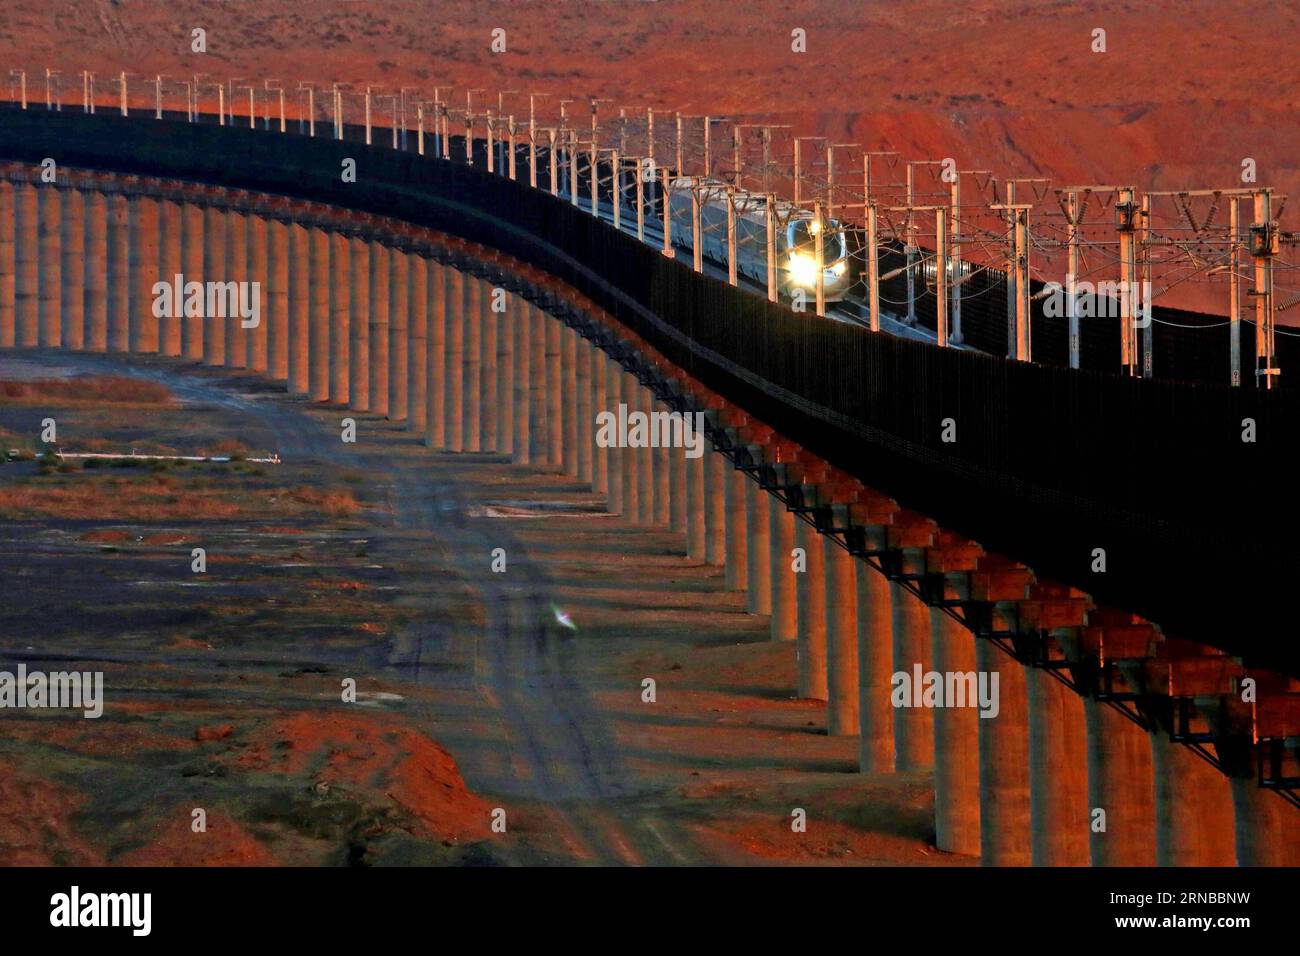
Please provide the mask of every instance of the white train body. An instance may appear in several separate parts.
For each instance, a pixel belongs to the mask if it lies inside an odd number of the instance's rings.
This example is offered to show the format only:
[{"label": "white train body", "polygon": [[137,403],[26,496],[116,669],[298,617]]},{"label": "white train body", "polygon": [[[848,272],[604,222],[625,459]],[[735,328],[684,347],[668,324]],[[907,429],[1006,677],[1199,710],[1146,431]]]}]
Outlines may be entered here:
[{"label": "white train body", "polygon": [[[720,180],[681,179],[672,181],[671,224],[673,245],[693,252],[692,188],[700,195],[700,214],[703,239],[702,257],[725,269],[728,264],[727,222],[727,184]],[[813,220],[811,211],[797,208],[783,199],[775,201],[775,252],[778,293],[789,299],[800,289],[808,301],[816,296],[815,230],[810,230]],[[765,201],[763,195],[741,191],[736,193],[736,222],[737,272],[765,288],[767,284],[767,230]],[[852,282],[845,238],[839,221],[830,219],[823,237],[823,292],[828,303],[844,299]]]}]

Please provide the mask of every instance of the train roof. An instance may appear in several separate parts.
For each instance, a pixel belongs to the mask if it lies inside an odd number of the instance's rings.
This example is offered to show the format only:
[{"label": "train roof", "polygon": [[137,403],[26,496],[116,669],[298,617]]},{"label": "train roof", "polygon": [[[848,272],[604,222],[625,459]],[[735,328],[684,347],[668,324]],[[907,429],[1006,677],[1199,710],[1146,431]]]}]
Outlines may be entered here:
[{"label": "train roof", "polygon": [[[738,188],[735,193],[743,202],[738,211],[738,217],[764,223],[766,218],[766,203],[764,194]],[[671,188],[678,190],[686,190],[698,186],[724,193],[732,185],[724,180],[716,178],[675,176],[670,183]],[[797,206],[789,200],[777,198],[774,203],[777,221],[781,223],[812,218],[813,211],[805,207]],[[840,221],[833,218],[832,222]]]}]

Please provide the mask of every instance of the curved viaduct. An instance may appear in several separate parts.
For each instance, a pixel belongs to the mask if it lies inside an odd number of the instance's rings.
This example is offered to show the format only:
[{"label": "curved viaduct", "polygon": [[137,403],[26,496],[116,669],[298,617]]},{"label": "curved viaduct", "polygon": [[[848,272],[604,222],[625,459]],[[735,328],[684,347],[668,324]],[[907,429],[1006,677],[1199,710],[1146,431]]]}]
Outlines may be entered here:
[{"label": "curved viaduct", "polygon": [[[1300,407],[1287,393],[1182,385],[1047,368],[927,346],[799,315],[697,274],[558,199],[471,166],[348,142],[171,121],[10,111],[0,122],[0,346],[146,353],[258,371],[313,399],[403,420],[436,451],[488,451],[589,482],[627,522],[678,530],[688,557],[725,567],[728,588],[745,591],[750,612],[770,616],[772,638],[796,645],[800,696],[827,700],[829,732],[859,736],[862,772],[933,768],[937,844],[992,864],[1207,865],[1300,863],[1296,752],[1300,734],[1297,651],[1279,632],[1289,610],[1285,585],[1295,506],[1262,479],[1285,473],[1286,439],[1299,433]],[[595,440],[594,415],[619,407],[703,412],[711,451],[694,460],[675,450],[602,448]],[[214,317],[153,317],[154,285],[179,273],[191,280],[262,282],[264,319],[255,329]],[[891,676],[921,672],[999,674],[999,714],[987,720],[971,707],[893,707]],[[357,182],[342,181],[343,160],[356,160]],[[41,161],[56,161],[55,182],[42,182]],[[1242,442],[1243,420],[1253,419],[1257,440]],[[793,571],[792,551],[802,548],[807,570]]]}]

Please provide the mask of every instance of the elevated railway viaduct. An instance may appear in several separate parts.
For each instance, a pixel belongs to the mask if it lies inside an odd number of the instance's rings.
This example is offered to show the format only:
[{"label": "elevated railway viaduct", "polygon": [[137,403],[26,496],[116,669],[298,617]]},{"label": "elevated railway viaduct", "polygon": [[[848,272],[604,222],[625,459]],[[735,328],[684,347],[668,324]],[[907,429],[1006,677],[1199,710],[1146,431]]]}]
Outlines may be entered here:
[{"label": "elevated railway viaduct", "polygon": [[[1300,861],[1297,748],[1300,738],[1300,655],[1290,638],[1289,557],[1300,513],[1288,489],[1272,487],[1300,430],[1300,402],[1289,393],[1140,380],[945,350],[799,314],[700,275],[548,194],[466,165],[362,144],[166,120],[7,112],[0,126],[0,347],[153,353],[191,362],[252,369],[309,398],[404,421],[437,452],[488,451],[589,482],[624,521],[678,530],[686,557],[725,567],[727,587],[746,592],[749,611],[770,617],[772,638],[796,646],[799,696],[826,700],[830,733],[858,736],[863,772],[933,768],[937,845],[994,864],[1293,864]],[[593,419],[618,407],[703,412],[711,451],[695,460],[678,450],[601,447]],[[153,286],[180,273],[188,280],[261,282],[264,319],[255,329],[212,316],[155,317]],[[998,673],[998,716],[982,719],[974,707],[894,707],[893,676],[923,673]],[[345,159],[356,161],[356,182],[340,176]],[[55,160],[54,182],[41,180],[46,157]]]}]

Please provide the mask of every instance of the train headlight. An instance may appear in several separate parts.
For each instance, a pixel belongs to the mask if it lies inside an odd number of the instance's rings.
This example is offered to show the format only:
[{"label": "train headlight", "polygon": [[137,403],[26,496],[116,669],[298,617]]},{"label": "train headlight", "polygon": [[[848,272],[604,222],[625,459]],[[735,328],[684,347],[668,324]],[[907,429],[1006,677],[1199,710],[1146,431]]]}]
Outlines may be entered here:
[{"label": "train headlight", "polygon": [[831,270],[835,276],[840,277],[845,274],[847,266],[845,260],[840,260],[834,264]]},{"label": "train headlight", "polygon": [[793,280],[798,284],[807,287],[816,286],[816,264],[814,258],[805,254],[794,253],[790,256],[789,267]]}]

